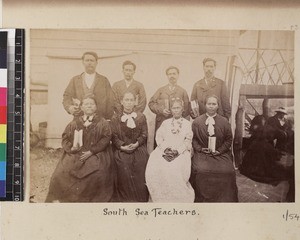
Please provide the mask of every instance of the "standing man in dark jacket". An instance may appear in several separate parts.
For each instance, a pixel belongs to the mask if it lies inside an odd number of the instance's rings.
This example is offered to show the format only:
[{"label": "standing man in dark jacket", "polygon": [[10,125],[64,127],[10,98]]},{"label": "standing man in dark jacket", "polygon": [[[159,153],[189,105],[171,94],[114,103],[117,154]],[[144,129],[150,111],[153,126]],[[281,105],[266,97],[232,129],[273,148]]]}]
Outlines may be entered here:
[{"label": "standing man in dark jacket", "polygon": [[124,79],[117,82],[113,84],[112,88],[114,96],[114,108],[115,112],[120,114],[123,110],[122,108],[121,101],[125,92],[131,92],[135,95],[136,101],[134,109],[135,111],[143,113],[145,109],[147,100],[145,90],[143,85],[141,82],[137,81],[133,78],[134,74],[135,74],[136,66],[133,62],[127,60],[123,63],[122,67],[123,69]]},{"label": "standing man in dark jacket", "polygon": [[101,75],[96,72],[96,67],[98,63],[98,55],[94,52],[85,52],[82,57],[82,61],[85,71],[79,75],[76,76],[71,79],[63,95],[63,105],[66,111],[76,117],[82,115],[80,108],[80,104],[84,96],[89,94],[93,95],[96,101],[97,109],[97,114],[102,117],[106,119],[111,119],[113,112],[113,95],[110,83],[106,77]]},{"label": "standing man in dark jacket", "polygon": [[177,83],[179,76],[179,70],[176,66],[171,66],[166,69],[166,74],[168,78],[169,82],[168,84],[158,89],[155,93],[150,100],[148,105],[151,111],[156,114],[155,131],[160,127],[163,121],[172,117],[171,111],[170,110],[171,106],[170,106],[173,101],[178,98],[182,100],[184,104],[184,107],[182,115],[185,118],[189,116],[189,101],[188,96],[186,90],[179,86]]},{"label": "standing man in dark jacket", "polygon": [[[226,86],[224,81],[215,77],[214,74],[216,67],[216,61],[211,58],[204,58],[203,63],[204,74],[205,74],[204,78],[196,82],[194,85],[191,96],[191,101],[195,101],[199,106],[199,115],[205,113],[205,105],[204,103],[207,96],[212,95],[216,95],[220,101],[220,105],[218,111],[219,114],[229,119],[231,112],[231,107],[229,102],[229,98]],[[190,113],[193,118],[198,117],[194,113]]]}]

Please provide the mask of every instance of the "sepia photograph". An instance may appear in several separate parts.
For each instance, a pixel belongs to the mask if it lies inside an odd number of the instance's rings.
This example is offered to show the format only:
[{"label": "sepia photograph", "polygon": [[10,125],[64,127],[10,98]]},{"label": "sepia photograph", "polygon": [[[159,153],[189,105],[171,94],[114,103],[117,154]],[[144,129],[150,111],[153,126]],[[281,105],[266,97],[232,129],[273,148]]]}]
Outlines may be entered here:
[{"label": "sepia photograph", "polygon": [[165,30],[145,29],[30,29],[30,125],[30,203],[101,202],[125,203],[129,202],[156,203],[276,203],[295,202],[294,125],[294,31],[270,30],[204,30],[182,29]]}]

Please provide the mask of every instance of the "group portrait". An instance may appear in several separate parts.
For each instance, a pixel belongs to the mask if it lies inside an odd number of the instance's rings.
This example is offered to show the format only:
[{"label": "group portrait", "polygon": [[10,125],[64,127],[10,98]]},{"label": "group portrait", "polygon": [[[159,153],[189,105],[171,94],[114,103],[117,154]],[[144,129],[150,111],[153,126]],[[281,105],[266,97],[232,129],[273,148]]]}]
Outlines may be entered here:
[{"label": "group portrait", "polygon": [[189,203],[288,202],[295,202],[294,131],[294,31],[212,30],[90,29],[31,29],[30,37],[30,203],[98,202]]}]

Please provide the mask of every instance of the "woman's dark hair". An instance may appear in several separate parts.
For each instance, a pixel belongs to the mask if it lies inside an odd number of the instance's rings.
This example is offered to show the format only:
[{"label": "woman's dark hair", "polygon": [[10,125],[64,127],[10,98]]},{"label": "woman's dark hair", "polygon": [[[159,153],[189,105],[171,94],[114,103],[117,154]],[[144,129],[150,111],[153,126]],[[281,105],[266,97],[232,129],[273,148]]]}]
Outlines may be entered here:
[{"label": "woman's dark hair", "polygon": [[220,105],[220,101],[217,95],[211,94],[207,96],[206,96],[204,104],[206,105],[207,102],[209,98],[215,98],[217,101],[219,107]]},{"label": "woman's dark hair", "polygon": [[123,100],[126,94],[132,94],[135,100],[136,100],[136,95],[131,91],[128,90],[124,92],[121,99]]},{"label": "woman's dark hair", "polygon": [[170,101],[170,108],[172,108],[172,106],[176,103],[180,103],[181,106],[184,107],[184,101],[179,97],[174,97],[176,98],[171,98]]},{"label": "woman's dark hair", "polygon": [[86,94],[82,99],[80,106],[81,105],[82,105],[84,100],[88,99],[92,99],[95,103],[97,107],[97,102],[94,94]]}]

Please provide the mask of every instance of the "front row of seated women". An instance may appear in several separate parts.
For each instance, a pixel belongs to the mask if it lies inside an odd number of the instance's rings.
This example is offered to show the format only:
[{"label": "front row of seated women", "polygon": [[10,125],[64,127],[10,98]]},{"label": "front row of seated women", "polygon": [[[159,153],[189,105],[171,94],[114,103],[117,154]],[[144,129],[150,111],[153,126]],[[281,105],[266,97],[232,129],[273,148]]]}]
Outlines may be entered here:
[{"label": "front row of seated women", "polygon": [[206,99],[206,105],[207,113],[200,116],[192,123],[182,117],[183,103],[181,99],[176,99],[170,104],[173,118],[165,120],[156,133],[157,148],[149,155],[147,151],[147,138],[148,132],[146,118],[142,113],[134,112],[135,96],[128,91],[122,99],[123,111],[122,115],[115,115],[110,124],[96,115],[96,105],[93,97],[86,97],[82,102],[81,108],[84,115],[73,120],[66,128],[63,134],[62,144],[64,153],[52,176],[46,202],[107,202],[111,201],[132,202],[232,202],[238,201],[235,175],[230,148],[232,140],[232,135],[228,121],[217,113],[219,104],[217,96],[211,96]]}]

